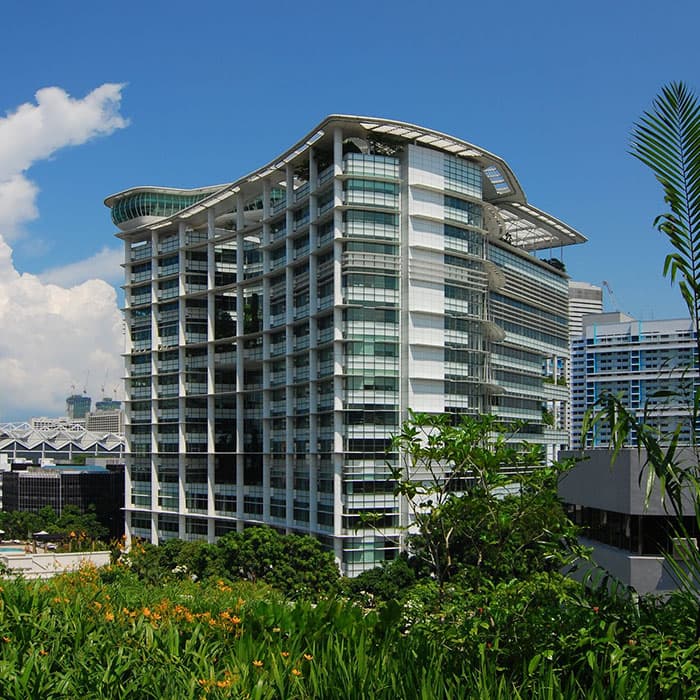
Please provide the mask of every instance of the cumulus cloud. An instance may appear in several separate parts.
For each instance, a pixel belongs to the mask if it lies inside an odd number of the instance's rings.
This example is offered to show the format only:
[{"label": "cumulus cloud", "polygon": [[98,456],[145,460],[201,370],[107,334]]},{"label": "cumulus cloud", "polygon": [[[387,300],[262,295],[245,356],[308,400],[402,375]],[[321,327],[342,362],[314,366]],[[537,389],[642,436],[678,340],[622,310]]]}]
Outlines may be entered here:
[{"label": "cumulus cloud", "polygon": [[0,232],[7,241],[19,236],[21,224],[37,217],[35,201],[39,189],[22,174],[35,162],[46,159],[62,148],[82,144],[96,137],[109,134],[128,125],[128,121],[119,114],[121,92],[124,86],[120,84],[104,84],[81,99],[75,99],[58,87],[43,88],[35,93],[36,103],[23,104],[0,120]]},{"label": "cumulus cloud", "polygon": [[116,281],[120,277],[117,250],[106,248],[86,260],[50,270],[39,276],[21,272],[15,268],[9,243],[26,222],[38,216],[36,205],[37,188],[24,173],[33,163],[48,158],[60,148],[79,144],[126,126],[127,122],[119,113],[122,85],[105,84],[81,99],[74,99],[58,88],[47,88],[36,92],[36,104],[25,104],[0,120],[0,330],[0,420],[15,420],[36,415],[62,415],[65,410],[65,397],[71,385],[81,387],[88,372],[94,377],[108,376],[113,384],[122,374],[121,354],[124,342],[115,289],[105,280]]},{"label": "cumulus cloud", "polygon": [[121,267],[124,257],[123,248],[110,248],[105,246],[102,250],[86,259],[46,270],[38,275],[42,282],[56,284],[64,286],[72,286],[97,277],[113,284],[120,284],[123,280],[123,271]]}]

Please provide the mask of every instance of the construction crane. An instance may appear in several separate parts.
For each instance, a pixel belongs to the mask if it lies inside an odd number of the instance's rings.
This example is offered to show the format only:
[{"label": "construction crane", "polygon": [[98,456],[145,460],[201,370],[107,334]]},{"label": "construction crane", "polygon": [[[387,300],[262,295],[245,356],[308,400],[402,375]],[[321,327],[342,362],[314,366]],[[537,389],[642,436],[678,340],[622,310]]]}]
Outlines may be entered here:
[{"label": "construction crane", "polygon": [[104,379],[100,388],[102,397],[106,397],[105,389],[108,379],[108,370],[105,370],[105,374]]},{"label": "construction crane", "polygon": [[615,295],[611,286],[608,281],[604,280],[601,282],[601,286],[607,290],[609,296],[609,300],[612,302],[614,309],[612,310],[620,311],[620,305]]}]

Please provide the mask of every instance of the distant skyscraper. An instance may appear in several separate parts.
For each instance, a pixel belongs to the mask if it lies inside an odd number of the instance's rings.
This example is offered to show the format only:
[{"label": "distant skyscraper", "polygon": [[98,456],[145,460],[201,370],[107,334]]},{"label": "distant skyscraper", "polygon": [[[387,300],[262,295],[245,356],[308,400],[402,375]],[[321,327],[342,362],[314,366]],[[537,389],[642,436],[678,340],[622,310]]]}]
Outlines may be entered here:
[{"label": "distant skyscraper", "polygon": [[91,408],[91,397],[84,395],[74,394],[66,398],[66,414],[69,418],[78,419],[84,418]]},{"label": "distant skyscraper", "polygon": [[115,400],[108,397],[104,397],[101,401],[97,401],[95,405],[96,411],[113,411],[121,409],[121,402]]},{"label": "distant skyscraper", "polygon": [[569,321],[570,335],[571,339],[580,337],[583,332],[583,327],[582,320],[583,316],[590,314],[597,314],[603,312],[603,303],[602,288],[585,282],[569,280]]}]

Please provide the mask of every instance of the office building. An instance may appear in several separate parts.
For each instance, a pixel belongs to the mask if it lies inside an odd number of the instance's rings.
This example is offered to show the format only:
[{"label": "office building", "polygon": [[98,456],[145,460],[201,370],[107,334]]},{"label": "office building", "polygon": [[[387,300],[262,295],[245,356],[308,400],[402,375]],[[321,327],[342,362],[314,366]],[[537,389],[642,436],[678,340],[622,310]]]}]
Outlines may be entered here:
[{"label": "office building", "polygon": [[[584,316],[582,336],[572,341],[572,447],[606,447],[610,442],[610,427],[604,422],[597,424],[593,433],[583,438],[581,434],[581,426],[585,412],[595,407],[596,403],[606,392],[617,395],[639,418],[646,417],[646,422],[658,429],[660,436],[669,436],[680,426],[679,443],[691,444],[691,413],[694,391],[698,382],[695,335],[692,322],[688,319],[640,321],[620,312]],[[636,435],[631,435],[631,443],[636,445]],[[671,396],[657,392],[673,392]]]},{"label": "office building", "polygon": [[21,467],[13,466],[11,470],[2,472],[2,487],[3,509],[7,511],[22,511],[38,513],[43,507],[50,506],[60,516],[64,508],[69,505],[77,507],[82,514],[94,509],[96,518],[110,531],[110,537],[119,538],[123,534],[124,472],[123,466],[106,468],[92,465],[78,466],[60,466],[54,465],[38,467],[22,465]]},{"label": "office building", "polygon": [[[583,562],[579,574],[584,574],[597,565],[625,584],[633,587],[639,594],[668,592],[678,587],[666,560],[667,556],[675,556],[674,516],[668,514],[668,503],[664,503],[658,482],[647,492],[646,450],[630,447],[621,449],[615,457],[610,449],[599,448],[561,454],[582,460],[559,481],[559,496],[567,507],[571,518],[582,528],[581,543],[592,549],[591,559],[593,563]],[[697,543],[700,533],[693,509],[694,494],[688,488],[683,510],[685,531]],[[687,459],[697,464],[697,459],[690,451],[678,450],[677,457],[681,465]]]},{"label": "office building", "polygon": [[[522,436],[538,444],[550,458],[567,441],[568,388],[559,381],[568,371],[568,281],[562,265],[538,259],[538,253],[585,241],[584,237],[561,221],[529,204],[515,175],[501,158],[455,137],[400,122],[349,116],[332,116],[266,166],[227,185],[188,190],[138,186],[106,198],[125,248],[127,349],[126,375],[128,462],[126,478],[127,535],[158,541],[173,537],[210,540],[232,529],[259,523],[319,537],[334,552],[345,573],[354,574],[395,556],[409,512],[395,497],[387,463],[398,462],[389,441],[409,412],[495,413],[508,422],[523,421]],[[376,514],[371,526],[361,519],[364,512]]]},{"label": "office building", "polygon": [[95,408],[95,412],[108,411],[115,411],[121,409],[121,402],[114,399],[108,397],[104,397],[101,401],[96,401]]},{"label": "office building", "polygon": [[583,334],[583,316],[594,314],[599,314],[603,312],[603,301],[602,288],[585,282],[569,280],[569,321],[570,337],[573,339],[580,338]]},{"label": "office building", "polygon": [[85,424],[86,430],[96,433],[110,433],[120,435],[124,434],[124,412],[119,408],[112,410],[103,409],[88,413],[85,418]]},{"label": "office building", "polygon": [[91,410],[91,397],[85,395],[73,394],[66,398],[66,415],[72,419],[82,419]]},{"label": "office building", "polygon": [[[597,402],[608,393],[618,396],[637,418],[656,429],[656,437],[665,444],[678,429],[680,449],[677,454],[683,460],[694,459],[691,452],[684,453],[682,446],[691,444],[693,427],[691,416],[694,393],[698,383],[695,333],[690,319],[640,321],[620,312],[583,315],[580,336],[572,338],[572,447],[578,450],[561,456],[574,456],[582,461],[560,481],[559,494],[569,509],[572,517],[584,530],[583,543],[592,547],[592,560],[640,593],[667,591],[677,587],[663,557],[673,554],[674,543],[672,522],[663,503],[658,484],[649,495],[646,490],[646,451],[637,448],[637,435],[633,430],[627,444],[615,458],[610,448],[611,430],[608,420],[599,421],[588,435],[581,435],[585,412],[601,409]],[[692,517],[686,517],[686,526],[693,537],[697,537],[698,531]],[[692,500],[689,496],[685,516],[692,516]]]}]

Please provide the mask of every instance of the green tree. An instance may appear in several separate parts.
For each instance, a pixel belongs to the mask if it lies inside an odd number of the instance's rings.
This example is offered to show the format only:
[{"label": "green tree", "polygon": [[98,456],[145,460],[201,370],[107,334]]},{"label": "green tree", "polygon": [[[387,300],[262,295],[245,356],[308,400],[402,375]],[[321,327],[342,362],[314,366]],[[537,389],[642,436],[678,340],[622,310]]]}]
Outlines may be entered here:
[{"label": "green tree", "polygon": [[333,591],[339,579],[339,572],[331,552],[324,549],[318,540],[309,536],[281,535],[271,528],[263,527],[252,527],[240,532],[228,533],[218,540],[217,545],[221,550],[224,569],[229,578],[264,582],[293,597],[329,592]]},{"label": "green tree", "polygon": [[43,526],[41,517],[36,513],[25,511],[3,511],[0,515],[0,529],[5,530],[5,539],[31,539],[32,533],[39,531]]},{"label": "green tree", "polygon": [[426,564],[440,586],[457,573],[468,576],[472,584],[484,580],[498,580],[561,567],[584,553],[576,544],[577,530],[565,514],[556,492],[558,478],[573,462],[542,466],[541,447],[520,441],[491,415],[463,416],[456,425],[452,415],[413,414],[392,442],[403,458],[392,473],[397,485],[396,492],[404,498],[411,511],[413,523],[408,539],[409,551]]},{"label": "green tree", "polygon": [[46,527],[47,530],[69,536],[73,533],[73,537],[81,538],[84,540],[96,540],[105,541],[109,536],[109,529],[100,522],[97,516],[94,505],[90,505],[85,513],[82,513],[78,507],[73,505],[67,505],[62,510],[61,514],[51,528]]}]

